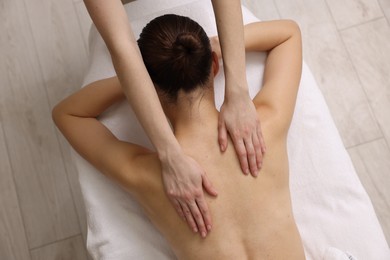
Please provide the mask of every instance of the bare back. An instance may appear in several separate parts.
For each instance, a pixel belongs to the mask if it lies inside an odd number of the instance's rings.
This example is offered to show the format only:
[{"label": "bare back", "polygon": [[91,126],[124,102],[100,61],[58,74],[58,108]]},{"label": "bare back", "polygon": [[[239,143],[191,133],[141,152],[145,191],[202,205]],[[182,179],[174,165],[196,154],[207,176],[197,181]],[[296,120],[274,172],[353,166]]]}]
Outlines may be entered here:
[{"label": "bare back", "polygon": [[193,233],[175,211],[164,192],[160,175],[161,171],[158,159],[155,155],[140,156],[136,161],[134,169],[138,176],[138,188],[132,191],[150,219],[168,240],[179,259],[305,259],[299,234],[294,221],[290,200],[288,162],[286,146],[286,139],[273,136],[273,125],[263,119],[263,132],[268,148],[261,172],[257,178],[243,175],[235,152],[231,143],[226,152],[222,154],[216,142],[217,130],[209,129],[211,134],[200,141],[195,138],[190,138],[179,141],[186,152],[203,166],[209,177],[219,192],[218,198],[207,197],[212,217],[216,221],[213,229],[205,240]]}]

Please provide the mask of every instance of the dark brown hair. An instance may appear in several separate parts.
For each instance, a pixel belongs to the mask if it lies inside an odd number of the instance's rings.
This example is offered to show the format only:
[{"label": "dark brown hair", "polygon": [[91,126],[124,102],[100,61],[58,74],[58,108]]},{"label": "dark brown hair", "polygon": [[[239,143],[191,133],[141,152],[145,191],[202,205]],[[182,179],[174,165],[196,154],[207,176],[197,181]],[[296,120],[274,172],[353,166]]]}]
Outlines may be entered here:
[{"label": "dark brown hair", "polygon": [[212,59],[211,48],[209,38],[201,26],[196,22],[187,17],[171,14],[167,14],[156,18],[147,24],[141,33],[138,43],[145,65],[153,82],[171,101],[175,102],[179,91],[182,90],[188,93],[201,86],[203,86],[209,81]]}]

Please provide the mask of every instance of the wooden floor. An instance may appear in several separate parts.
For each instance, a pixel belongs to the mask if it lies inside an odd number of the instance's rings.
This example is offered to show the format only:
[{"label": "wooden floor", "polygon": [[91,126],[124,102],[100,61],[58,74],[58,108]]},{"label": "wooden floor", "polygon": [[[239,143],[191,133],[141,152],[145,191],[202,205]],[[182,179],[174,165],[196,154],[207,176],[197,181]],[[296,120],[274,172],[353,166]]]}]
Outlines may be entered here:
[{"label": "wooden floor", "polygon": [[[0,182],[0,259],[49,259],[88,259],[84,244],[86,236],[84,211],[75,168],[70,159],[69,147],[52,123],[50,113],[52,106],[66,95],[79,88],[87,63],[87,33],[91,22],[81,0],[0,0],[0,7]],[[244,3],[261,19],[292,18],[300,24],[304,39],[304,56],[320,86],[358,173],[372,200],[388,240],[390,241],[390,46],[390,0],[248,0]]]}]

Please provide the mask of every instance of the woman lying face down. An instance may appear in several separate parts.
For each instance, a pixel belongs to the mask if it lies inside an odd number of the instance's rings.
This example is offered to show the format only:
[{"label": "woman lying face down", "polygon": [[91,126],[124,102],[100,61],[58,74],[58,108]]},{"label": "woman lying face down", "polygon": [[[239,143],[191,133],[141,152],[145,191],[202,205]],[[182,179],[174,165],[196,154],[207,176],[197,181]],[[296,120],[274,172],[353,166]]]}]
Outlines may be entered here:
[{"label": "woman lying face down", "polygon": [[[188,18],[175,15],[165,15],[150,22],[144,29],[138,42],[143,59],[156,88],[166,114],[171,122],[176,137],[184,152],[193,158],[203,167],[218,193],[217,197],[205,196],[214,222],[212,226],[197,223],[190,213],[190,206],[197,209],[197,205],[175,203],[183,213],[181,220],[164,192],[159,159],[155,153],[143,147],[119,140],[103,125],[96,118],[113,104],[124,98],[118,79],[115,77],[94,82],[62,101],[53,109],[53,118],[59,128],[77,152],[101,171],[123,185],[138,201],[151,221],[167,239],[178,259],[305,259],[300,236],[293,217],[289,187],[289,173],[286,143],[288,130],[292,117],[301,74],[301,41],[299,27],[291,21],[258,22],[245,26],[245,45],[247,51],[268,51],[262,88],[253,100],[262,123],[263,134],[267,144],[267,153],[263,161],[262,169],[256,179],[241,174],[240,165],[231,142],[224,153],[220,152],[217,140],[218,113],[214,101],[213,79],[219,68],[218,39],[213,37],[213,49],[203,29],[195,22]],[[192,230],[187,227],[188,222]],[[200,204],[205,202],[195,201]]]}]

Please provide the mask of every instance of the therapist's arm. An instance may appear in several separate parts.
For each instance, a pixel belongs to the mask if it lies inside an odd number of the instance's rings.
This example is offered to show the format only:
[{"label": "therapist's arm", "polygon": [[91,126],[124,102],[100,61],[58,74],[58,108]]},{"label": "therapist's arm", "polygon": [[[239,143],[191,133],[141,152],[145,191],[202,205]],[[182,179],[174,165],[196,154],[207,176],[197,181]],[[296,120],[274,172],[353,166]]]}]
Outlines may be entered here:
[{"label": "therapist's arm", "polygon": [[257,115],[256,110],[249,95],[246,76],[244,35],[243,22],[241,10],[241,4],[239,0],[212,0],[221,46],[224,67],[225,79],[225,99],[221,109],[218,126],[219,132],[219,143],[223,152],[227,147],[227,132],[230,134],[240,161],[241,167],[244,173],[248,174],[249,172],[256,177],[262,165],[262,158],[265,151],[265,146],[261,131],[260,122]]},{"label": "therapist's arm", "polygon": [[175,138],[166,118],[151,80],[145,67],[134,36],[128,21],[126,12],[120,0],[83,0],[93,21],[105,42],[110,52],[114,67],[124,92],[136,115],[156,149],[162,165],[162,173],[165,190],[179,214],[186,219],[191,228],[195,231],[204,231],[212,225],[211,216],[204,198],[203,187],[211,195],[216,196],[216,192],[204,171],[197,162],[183,153],[180,146]]}]

